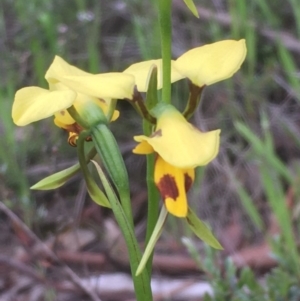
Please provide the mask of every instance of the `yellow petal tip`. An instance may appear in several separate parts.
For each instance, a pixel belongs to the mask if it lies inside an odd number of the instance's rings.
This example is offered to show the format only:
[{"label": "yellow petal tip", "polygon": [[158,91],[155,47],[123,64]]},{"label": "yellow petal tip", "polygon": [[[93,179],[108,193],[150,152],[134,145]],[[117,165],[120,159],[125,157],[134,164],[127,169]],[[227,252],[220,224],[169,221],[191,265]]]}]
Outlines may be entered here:
[{"label": "yellow petal tip", "polygon": [[175,61],[175,66],[178,70],[180,72],[191,80],[196,86],[210,85],[219,81],[229,78],[239,69],[245,58],[247,52],[245,40],[242,39],[238,41],[234,40],[226,40],[217,42],[192,49],[186,52]]}]

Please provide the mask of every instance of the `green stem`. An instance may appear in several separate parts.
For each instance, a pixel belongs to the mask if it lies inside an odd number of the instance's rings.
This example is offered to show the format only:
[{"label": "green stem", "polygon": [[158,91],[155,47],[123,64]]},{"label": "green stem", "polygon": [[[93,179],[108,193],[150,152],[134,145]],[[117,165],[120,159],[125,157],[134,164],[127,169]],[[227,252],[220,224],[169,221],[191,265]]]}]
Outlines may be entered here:
[{"label": "green stem", "polygon": [[163,80],[162,97],[162,101],[166,103],[171,103],[171,47],[172,35],[171,12],[171,6],[172,0],[157,0],[159,15],[160,28],[161,36],[162,64],[163,68]]},{"label": "green stem", "polygon": [[[95,161],[94,163],[97,169],[107,195],[110,201],[114,215],[117,221],[126,243],[128,249],[131,272],[133,279],[136,296],[137,301],[152,301],[152,295],[150,283],[150,278],[147,269],[144,269],[142,273],[138,276],[135,276],[138,266],[141,260],[141,252],[131,223],[128,219],[120,203],[108,181],[99,165]],[[121,201],[122,204],[122,198]]]}]

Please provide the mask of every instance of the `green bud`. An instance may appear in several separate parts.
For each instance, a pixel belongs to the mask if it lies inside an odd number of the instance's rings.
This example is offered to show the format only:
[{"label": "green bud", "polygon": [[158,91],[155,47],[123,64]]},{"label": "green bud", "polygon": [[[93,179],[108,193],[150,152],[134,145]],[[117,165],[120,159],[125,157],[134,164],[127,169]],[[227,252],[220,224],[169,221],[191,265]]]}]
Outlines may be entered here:
[{"label": "green bud", "polygon": [[90,129],[93,142],[104,166],[118,191],[123,207],[129,221],[133,223],[131,208],[130,191],[129,187],[129,183],[127,171],[125,165],[117,143],[113,135],[109,129],[105,124],[99,124]]}]

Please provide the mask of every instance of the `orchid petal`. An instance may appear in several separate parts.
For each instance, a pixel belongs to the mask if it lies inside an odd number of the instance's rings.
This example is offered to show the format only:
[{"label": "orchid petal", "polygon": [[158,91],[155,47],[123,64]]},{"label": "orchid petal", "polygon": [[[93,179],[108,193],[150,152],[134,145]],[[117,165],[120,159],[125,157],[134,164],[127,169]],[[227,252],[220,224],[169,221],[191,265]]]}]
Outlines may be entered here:
[{"label": "orchid petal", "polygon": [[204,85],[210,85],[219,81],[229,78],[239,69],[245,58],[247,50],[246,49],[245,40],[243,39],[238,41],[232,40],[225,40],[193,49],[186,52],[175,61],[175,66],[178,71],[182,73],[182,75],[188,78],[196,85],[200,87]]},{"label": "orchid petal", "polygon": [[[145,143],[146,142],[168,163],[179,168],[193,168],[197,166],[202,166],[207,164],[215,158],[219,149],[219,140],[220,130],[216,130],[204,133],[199,130],[185,120],[183,116],[176,110],[172,111],[167,111],[159,117],[156,131],[149,137],[143,135],[133,137],[136,141]],[[142,152],[134,151],[138,153]]]},{"label": "orchid petal", "polygon": [[107,74],[102,74],[83,76],[69,76],[59,77],[60,82],[67,86],[71,89],[87,95],[99,98],[105,98],[122,99],[126,98],[131,99],[133,95],[134,87],[134,77],[128,74],[118,73],[105,73]]},{"label": "orchid petal", "polygon": [[[135,83],[139,92],[147,92],[149,80],[153,64],[157,67],[157,89],[161,89],[162,87],[162,62],[161,58],[156,60],[150,60],[137,63],[134,64],[129,67],[125,70],[122,72],[128,74],[133,75],[135,79]],[[171,81],[172,83],[184,78],[184,76],[176,70],[175,66],[174,61],[171,61]]]},{"label": "orchid petal", "polygon": [[91,75],[91,74],[80,69],[74,66],[69,64],[59,56],[55,56],[55,57],[52,63],[46,73],[45,78],[49,83],[54,83],[58,82],[60,77],[69,76],[87,76]]},{"label": "orchid petal", "polygon": [[20,89],[16,93],[15,98],[12,109],[12,115],[14,123],[20,126],[24,126],[33,122],[47,118],[51,116],[60,111],[70,107],[74,102],[77,96],[76,92],[70,90],[58,91],[51,91],[37,87],[28,87]]},{"label": "orchid petal", "polygon": [[51,84],[59,82],[73,90],[87,95],[99,98],[111,98],[120,99],[127,98],[131,99],[133,94],[134,82],[134,77],[127,74],[119,73],[110,73],[96,74],[96,75],[89,73],[69,64],[57,55],[49,68],[45,76],[46,80]]},{"label": "orchid petal", "polygon": [[56,126],[66,129],[68,125],[71,125],[75,123],[75,121],[68,112],[67,110],[62,110],[56,113],[55,114],[54,122]]},{"label": "orchid petal", "polygon": [[142,141],[131,151],[136,154],[150,154],[154,152],[154,150],[153,148],[147,141],[143,140],[145,136],[135,136],[134,138],[137,142]]}]

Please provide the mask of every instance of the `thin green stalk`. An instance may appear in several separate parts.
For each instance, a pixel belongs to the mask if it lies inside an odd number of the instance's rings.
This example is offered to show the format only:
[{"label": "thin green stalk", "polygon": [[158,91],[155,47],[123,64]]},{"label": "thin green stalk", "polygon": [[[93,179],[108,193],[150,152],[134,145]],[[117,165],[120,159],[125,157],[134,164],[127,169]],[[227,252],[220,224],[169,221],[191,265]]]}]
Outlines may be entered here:
[{"label": "thin green stalk", "polygon": [[171,12],[171,6],[172,0],[157,0],[159,15],[161,38],[162,61],[163,71],[163,78],[162,97],[162,101],[166,103],[171,103],[171,47],[172,35]]},{"label": "thin green stalk", "polygon": [[95,16],[95,17],[92,23],[91,21],[91,26],[88,30],[87,46],[88,60],[89,68],[90,72],[95,73],[99,72],[100,66],[99,48],[98,46],[101,39],[101,26],[102,22],[101,9],[101,1],[96,1],[94,7],[93,12]]}]

